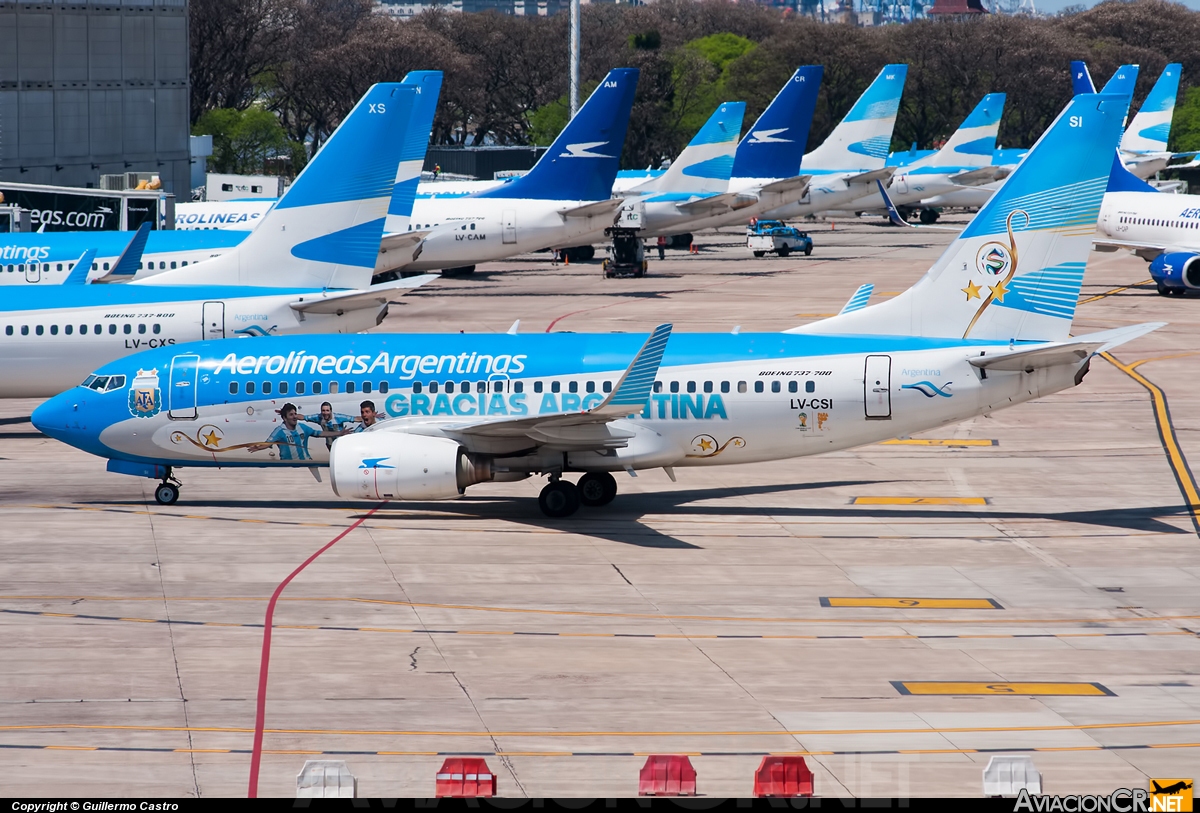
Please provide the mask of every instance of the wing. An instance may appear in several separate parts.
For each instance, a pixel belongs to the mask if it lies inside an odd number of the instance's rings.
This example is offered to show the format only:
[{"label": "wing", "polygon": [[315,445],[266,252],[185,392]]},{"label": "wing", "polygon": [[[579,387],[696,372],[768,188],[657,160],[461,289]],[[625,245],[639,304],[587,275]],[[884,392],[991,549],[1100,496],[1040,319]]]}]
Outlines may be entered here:
[{"label": "wing", "polygon": [[[594,408],[578,412],[565,412],[518,418],[502,417],[471,421],[434,422],[421,421],[440,433],[464,439],[505,439],[524,438],[535,444],[565,450],[597,450],[625,446],[635,433],[613,423],[643,410],[649,398],[672,328],[670,323],[656,327],[606,399]],[[381,430],[412,431],[412,424],[395,420],[382,425]]]},{"label": "wing", "polygon": [[613,198],[606,200],[598,201],[571,208],[563,209],[558,212],[561,216],[569,218],[597,216],[616,212],[626,201],[622,198]]},{"label": "wing", "polygon": [[1185,251],[1194,252],[1195,248],[1175,247],[1159,244],[1153,244],[1141,242],[1124,240],[1117,240],[1109,238],[1095,238],[1093,242],[1093,248],[1098,251],[1105,252],[1113,252],[1123,249],[1128,249],[1147,261],[1151,261],[1161,254],[1176,251]]},{"label": "wing", "polygon": [[721,212],[740,209],[757,203],[758,199],[755,195],[728,192],[705,197],[700,197],[687,201],[677,203],[675,207],[684,212],[689,213]]}]

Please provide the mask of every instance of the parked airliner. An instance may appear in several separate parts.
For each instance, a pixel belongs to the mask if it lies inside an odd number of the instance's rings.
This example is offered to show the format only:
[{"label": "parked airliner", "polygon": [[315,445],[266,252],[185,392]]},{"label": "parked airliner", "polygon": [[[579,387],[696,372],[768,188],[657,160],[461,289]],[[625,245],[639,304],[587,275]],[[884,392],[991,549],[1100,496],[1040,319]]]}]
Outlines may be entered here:
[{"label": "parked airliner", "polygon": [[[285,333],[358,332],[375,326],[386,313],[388,299],[398,293],[392,286],[369,288],[389,202],[395,196],[411,200],[432,123],[434,105],[420,103],[423,80],[440,85],[440,74],[426,74],[411,84],[380,84],[371,88],[250,237],[233,251],[205,263],[121,285],[86,284],[12,288],[0,302],[0,397],[47,396],[76,384],[88,370],[143,349],[229,335],[254,336]],[[401,284],[409,287],[428,280],[419,276]],[[117,387],[112,377],[96,388]]]},{"label": "parked airliner", "polygon": [[[662,467],[674,479],[677,469],[783,459],[848,448],[969,419],[1081,384],[1093,355],[1159,327],[1150,323],[1072,338],[1070,328],[1099,209],[1121,130],[1125,97],[1088,94],[1074,98],[1006,184],[915,286],[891,300],[863,308],[861,291],[841,314],[779,334],[674,334],[667,323],[646,334],[382,334],[347,337],[270,337],[249,342],[206,342],[155,350],[101,366],[80,385],[37,407],[32,423],[46,434],[108,460],[108,471],[160,479],[156,497],[167,504],[179,497],[176,469],[188,466],[328,467],[334,489],[342,497],[378,500],[455,499],[474,483],[548,476],[538,503],[547,516],[561,517],[612,501],[618,488],[613,474]],[[364,416],[359,426],[335,425],[319,416],[326,400],[334,412]],[[582,472],[577,487],[564,476]]]}]

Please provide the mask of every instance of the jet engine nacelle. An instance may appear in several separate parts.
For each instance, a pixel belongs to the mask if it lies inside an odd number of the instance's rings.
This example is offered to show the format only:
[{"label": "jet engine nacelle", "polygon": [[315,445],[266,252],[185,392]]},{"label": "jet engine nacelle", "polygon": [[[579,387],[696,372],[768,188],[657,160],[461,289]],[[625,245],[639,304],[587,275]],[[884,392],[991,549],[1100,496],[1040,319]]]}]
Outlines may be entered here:
[{"label": "jet engine nacelle", "polygon": [[329,471],[334,492],[341,497],[374,499],[425,500],[453,499],[462,495],[467,486],[493,479],[490,461],[473,458],[458,442],[451,439],[396,432],[364,432],[341,437],[334,441],[330,453]]},{"label": "jet engine nacelle", "polygon": [[1162,254],[1152,261],[1149,269],[1155,282],[1173,288],[1185,288],[1200,289],[1200,255],[1186,252]]}]

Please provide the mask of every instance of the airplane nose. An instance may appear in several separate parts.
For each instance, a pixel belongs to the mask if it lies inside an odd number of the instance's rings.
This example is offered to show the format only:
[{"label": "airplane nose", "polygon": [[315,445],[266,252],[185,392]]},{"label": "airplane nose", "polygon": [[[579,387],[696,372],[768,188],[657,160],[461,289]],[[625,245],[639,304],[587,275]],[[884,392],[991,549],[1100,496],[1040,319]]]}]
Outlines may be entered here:
[{"label": "airplane nose", "polygon": [[79,408],[80,399],[75,391],[68,391],[52,398],[37,407],[31,415],[31,421],[36,429],[46,435],[69,444],[72,436],[85,428]]}]

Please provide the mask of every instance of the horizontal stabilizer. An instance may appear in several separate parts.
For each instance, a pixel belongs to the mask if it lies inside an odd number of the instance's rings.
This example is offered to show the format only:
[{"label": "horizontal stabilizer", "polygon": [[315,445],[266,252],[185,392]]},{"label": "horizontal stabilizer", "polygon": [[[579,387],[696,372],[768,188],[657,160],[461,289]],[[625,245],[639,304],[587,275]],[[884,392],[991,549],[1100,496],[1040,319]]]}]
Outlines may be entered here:
[{"label": "horizontal stabilizer", "polygon": [[956,174],[950,177],[950,181],[961,186],[977,186],[992,182],[997,179],[997,168],[988,166]]},{"label": "horizontal stabilizer", "polygon": [[869,184],[877,180],[887,180],[893,175],[896,169],[895,167],[884,167],[884,168],[866,171],[850,176],[846,178],[846,183],[851,184]]},{"label": "horizontal stabilizer", "polygon": [[812,177],[811,175],[800,175],[775,181],[762,186],[759,190],[760,194],[771,194],[782,193],[799,190],[800,197],[807,189]]},{"label": "horizontal stabilizer", "polygon": [[757,196],[728,192],[708,197],[698,198],[676,204],[676,208],[688,213],[729,211],[743,208],[753,205],[758,202]]},{"label": "horizontal stabilizer", "polygon": [[414,247],[423,241],[432,231],[426,230],[403,232],[385,235],[381,240],[380,253],[385,253]]},{"label": "horizontal stabilizer", "polygon": [[388,302],[396,292],[417,288],[440,278],[435,274],[426,274],[370,287],[364,290],[351,290],[335,292],[327,292],[307,298],[302,298],[290,304],[291,309],[299,312],[325,314],[340,313],[380,306]]},{"label": "horizontal stabilizer", "polygon": [[1077,364],[1097,353],[1104,352],[1166,325],[1162,322],[1153,322],[1099,332],[1076,338],[1068,342],[1058,343],[989,356],[981,356],[969,359],[969,363],[984,370],[1033,372],[1034,370],[1063,365]]},{"label": "horizontal stabilizer", "polygon": [[569,218],[576,218],[605,215],[615,213],[626,201],[622,198],[610,198],[570,208],[559,210],[561,216]]}]

